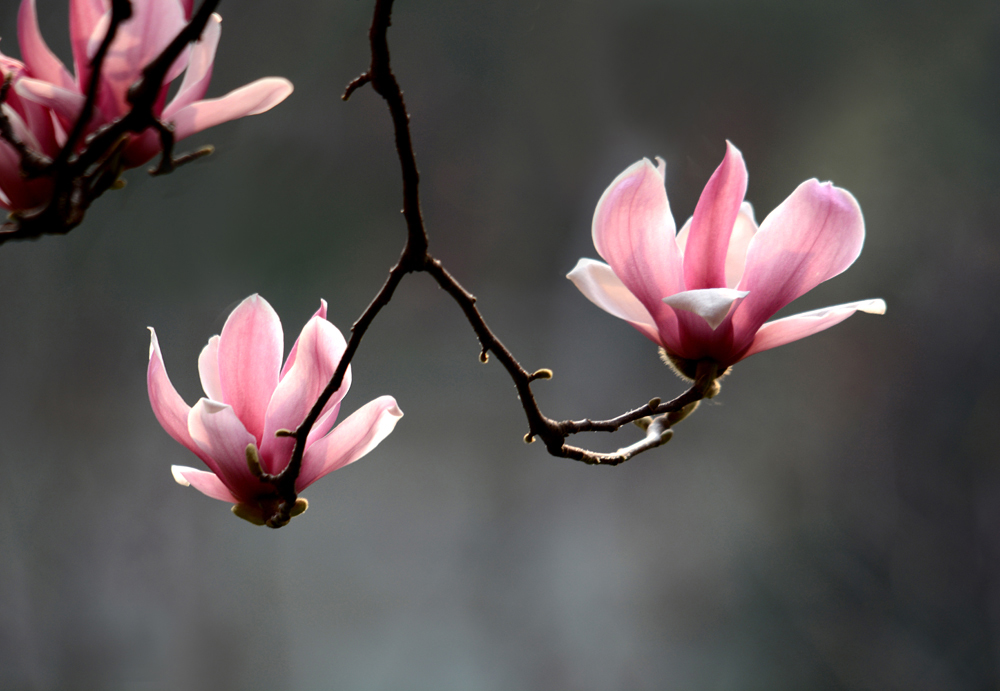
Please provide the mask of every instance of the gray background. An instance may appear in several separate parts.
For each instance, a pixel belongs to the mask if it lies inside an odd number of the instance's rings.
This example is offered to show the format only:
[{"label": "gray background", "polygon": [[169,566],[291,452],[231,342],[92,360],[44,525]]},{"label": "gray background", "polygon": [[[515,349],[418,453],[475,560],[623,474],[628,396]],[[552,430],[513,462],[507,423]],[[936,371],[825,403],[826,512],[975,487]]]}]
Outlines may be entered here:
[{"label": "gray background", "polygon": [[[826,333],[746,360],[724,383],[722,396],[679,427],[674,442],[616,469],[584,467],[522,443],[526,426],[511,384],[497,364],[479,365],[477,346],[459,311],[426,277],[409,277],[362,344],[345,412],[390,392],[406,413],[393,435],[368,457],[309,488],[310,511],[278,532],[232,518],[226,505],[174,484],[168,466],[199,463],[156,424],[144,390],[149,325],[156,326],[170,376],[189,404],[199,397],[196,355],[238,301],[257,291],[277,308],[289,345],[322,296],[330,301],[330,319],[345,331],[381,285],[405,238],[389,117],[372,90],[341,103],[342,86],[366,67],[369,1],[222,2],[223,34],[210,96],[270,74],[289,77],[297,91],[276,110],[198,135],[181,148],[214,142],[217,154],[161,180],[132,170],[126,188],[101,199],[71,235],[0,248],[0,689],[981,689],[997,687],[1000,610],[1000,364],[1000,185],[1000,6],[991,1],[802,1],[399,2],[390,36],[394,65],[410,106],[432,249],[473,293],[491,325],[528,368],[552,367],[556,377],[535,387],[544,410],[554,417],[605,417],[684,390],[640,334],[589,304],[563,277],[581,255],[594,257],[589,222],[600,192],[622,169],[643,156],[665,156],[672,207],[682,223],[730,139],[743,150],[750,172],[749,195],[761,218],[806,178],[830,179],[858,197],[869,229],[865,250],[851,270],[799,300],[791,312],[876,296],[888,300],[886,317],[857,316]],[[38,0],[45,37],[68,57],[65,0]],[[1,0],[3,52],[16,55],[16,1]],[[580,440],[609,451],[638,437],[627,431]]]}]

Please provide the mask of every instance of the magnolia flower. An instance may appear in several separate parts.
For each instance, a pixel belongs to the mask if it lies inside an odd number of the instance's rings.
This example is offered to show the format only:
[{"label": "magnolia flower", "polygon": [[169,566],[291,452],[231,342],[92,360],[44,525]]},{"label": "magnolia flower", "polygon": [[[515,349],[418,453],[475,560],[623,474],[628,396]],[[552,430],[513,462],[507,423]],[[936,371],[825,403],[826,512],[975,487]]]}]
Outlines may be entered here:
[{"label": "magnolia flower", "polygon": [[[295,439],[275,434],[280,430],[295,430],[304,419],[331,378],[347,346],[341,332],[326,319],[326,303],[308,320],[282,368],[283,335],[279,317],[264,299],[254,294],[242,302],[228,318],[220,336],[213,336],[202,351],[198,363],[201,383],[206,395],[189,408],[174,389],[166,373],[155,333],[152,329],[147,385],[153,412],[167,433],[199,457],[212,472],[181,466],[171,467],[176,482],[195,488],[210,497],[233,503],[234,514],[261,525],[274,514],[280,501],[272,485],[260,481],[248,466],[248,456],[254,456],[265,473],[277,474],[289,464]],[[295,489],[298,493],[323,476],[364,456],[389,434],[402,414],[392,396],[383,396],[367,403],[334,428],[343,398],[351,385],[350,367],[342,385],[329,400],[308,437]]]},{"label": "magnolia flower", "polygon": [[[9,90],[5,101],[0,107],[17,139],[33,152],[46,156],[54,156],[59,148],[53,123],[48,109],[21,96],[14,90]],[[52,183],[51,178],[41,177],[28,180],[21,172],[21,154],[10,144],[0,137],[0,207],[8,211],[20,211],[36,207],[44,203],[51,193]],[[26,73],[25,65],[19,61],[0,54],[0,77],[16,82],[23,78]]]},{"label": "magnolia flower", "polygon": [[860,254],[864,238],[864,223],[859,205],[848,191],[812,179],[803,183],[757,227],[751,206],[743,201],[747,183],[747,172],[740,151],[727,142],[727,153],[702,192],[692,217],[677,234],[664,187],[665,163],[655,167],[647,159],[636,163],[621,173],[602,195],[595,212],[592,231],[595,248],[608,264],[582,258],[567,277],[597,306],[627,321],[662,348],[667,358],[682,375],[693,379],[699,362],[715,362],[719,373],[748,356],[809,336],[842,321],[857,311],[884,314],[886,304],[879,298],[819,309],[768,322],[773,314],[820,283],[846,270]]},{"label": "magnolia flower", "polygon": [[[81,111],[91,76],[90,61],[107,32],[110,19],[110,0],[70,0],[70,39],[76,74],[72,76],[46,44],[39,31],[34,0],[22,0],[18,21],[18,38],[27,73],[16,81],[14,89],[21,97],[51,109],[59,126],[58,134],[62,142]],[[213,14],[198,42],[178,58],[169,71],[153,112],[158,118],[173,125],[175,138],[179,140],[209,127],[241,117],[265,112],[286,98],[294,88],[288,80],[274,77],[261,79],[239,88],[220,98],[203,100],[210,81],[216,48],[219,43],[221,16]],[[193,0],[132,0],[132,17],[121,24],[106,56],[101,74],[95,113],[88,125],[88,133],[122,116],[131,109],[126,97],[129,87],[139,79],[143,68],[160,54],[186,24],[192,13]],[[154,130],[150,129],[132,138],[121,156],[124,167],[134,167],[147,161],[160,151],[159,137]],[[165,105],[168,85],[184,71],[184,77],[173,99]]]}]

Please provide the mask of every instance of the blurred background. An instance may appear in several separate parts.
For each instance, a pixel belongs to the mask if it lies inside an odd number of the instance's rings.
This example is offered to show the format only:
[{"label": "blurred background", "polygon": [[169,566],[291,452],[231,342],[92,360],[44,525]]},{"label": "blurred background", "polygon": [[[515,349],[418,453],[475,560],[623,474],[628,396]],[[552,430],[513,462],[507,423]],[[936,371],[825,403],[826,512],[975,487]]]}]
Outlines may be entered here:
[{"label": "blurred background", "polygon": [[[370,1],[222,2],[223,30],[210,97],[270,74],[291,78],[296,92],[273,111],[216,128],[182,143],[182,151],[213,142],[218,153],[160,180],[131,170],[125,190],[106,194],[71,235],[0,246],[0,689],[552,689],[987,689],[1000,685],[1000,311],[1000,5],[990,0],[921,1],[661,0],[397,3],[390,35],[393,64],[409,104],[432,252],[475,294],[489,323],[527,368],[551,367],[556,377],[534,387],[544,412],[555,418],[607,417],[683,389],[641,334],[590,304],[563,276],[581,256],[595,257],[589,225],[598,196],[620,171],[643,156],[667,159],[667,186],[678,223],[685,221],[730,138],[743,152],[750,172],[748,197],[761,219],[807,177],[849,188],[865,210],[866,248],[852,269],[797,301],[786,313],[878,296],[888,300],[887,316],[858,315],[827,332],[739,363],[718,398],[680,426],[672,443],[617,468],[587,467],[524,444],[526,425],[512,386],[499,365],[478,363],[478,345],[459,311],[426,276],[409,277],[369,332],[357,357],[345,414],[380,394],[393,394],[407,416],[373,454],[309,488],[310,511],[277,532],[234,519],[226,505],[173,483],[169,465],[200,463],[161,429],[150,410],[145,385],[149,326],[156,327],[170,377],[189,404],[201,395],[195,360],[237,302],[257,291],[282,315],[287,347],[324,297],[333,322],[346,332],[380,286],[404,242],[399,177],[388,114],[370,88],[341,103],[343,85],[367,67]],[[68,61],[66,0],[37,0],[45,38]],[[2,51],[16,56],[16,0],[2,0]],[[640,437],[631,429],[574,441],[611,451]]]}]

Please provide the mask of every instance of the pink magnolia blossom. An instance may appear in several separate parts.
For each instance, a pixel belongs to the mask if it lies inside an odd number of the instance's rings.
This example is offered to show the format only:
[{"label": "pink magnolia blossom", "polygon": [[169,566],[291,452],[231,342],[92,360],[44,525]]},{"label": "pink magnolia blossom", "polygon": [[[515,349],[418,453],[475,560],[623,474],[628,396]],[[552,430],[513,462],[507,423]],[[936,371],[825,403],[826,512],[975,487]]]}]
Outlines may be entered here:
[{"label": "pink magnolia blossom", "polygon": [[[254,294],[242,302],[227,319],[220,336],[213,336],[198,358],[199,374],[206,395],[191,408],[181,399],[167,376],[155,333],[152,329],[147,385],[153,412],[166,432],[204,461],[210,472],[182,466],[171,467],[177,483],[192,486],[210,497],[233,503],[236,514],[260,525],[275,513],[279,500],[272,485],[260,481],[249,468],[247,454],[255,451],[263,472],[277,474],[290,462],[295,439],[275,434],[279,429],[294,430],[304,419],[331,378],[347,346],[341,332],[326,319],[326,302],[307,323],[282,366],[283,336],[279,317],[264,299]],[[329,401],[308,437],[295,490],[299,492],[327,474],[362,458],[389,434],[402,414],[392,396],[383,396],[367,403],[335,427],[342,400],[350,386],[351,374],[349,367],[342,385]]]},{"label": "pink magnolia blossom", "polygon": [[[0,108],[10,124],[14,135],[32,152],[51,157],[55,155],[59,148],[52,119],[48,109],[21,96],[15,90],[10,90],[5,101]],[[10,211],[19,211],[33,208],[44,203],[51,194],[52,182],[50,178],[41,177],[28,180],[21,172],[21,157],[19,152],[5,140],[0,137],[0,208]],[[4,79],[10,78],[15,83],[26,75],[25,65],[19,61],[0,54],[0,76]]]},{"label": "pink magnolia blossom", "polygon": [[664,187],[665,163],[656,167],[645,159],[629,167],[608,187],[598,203],[593,222],[593,239],[597,251],[608,263],[582,258],[567,277],[596,305],[629,323],[661,347],[678,372],[692,379],[700,361],[715,362],[720,373],[745,357],[809,336],[842,321],[857,311],[884,314],[885,302],[878,298],[824,308],[768,322],[778,310],[824,281],[845,271],[860,254],[865,232],[861,210],[853,196],[845,190],[812,179],[803,183],[757,227],[751,206],[743,201],[747,183],[747,172],[740,151],[727,142],[727,153],[702,192],[692,217],[677,234]]},{"label": "pink magnolia blossom", "polygon": [[[81,111],[91,76],[90,61],[107,32],[110,18],[110,0],[70,0],[70,40],[75,68],[74,77],[47,46],[39,31],[34,0],[22,0],[18,21],[18,38],[26,73],[15,82],[14,89],[22,98],[52,109],[59,127],[58,134],[63,141]],[[154,110],[158,118],[173,125],[177,141],[214,125],[245,116],[265,112],[286,98],[294,88],[287,79],[273,77],[260,79],[237,89],[220,98],[203,100],[211,78],[214,58],[221,31],[221,16],[213,14],[198,42],[180,56],[169,71]],[[107,54],[101,74],[95,113],[88,126],[88,133],[124,115],[130,108],[126,98],[129,87],[139,79],[142,69],[162,51],[184,27],[192,12],[193,0],[132,0],[132,17],[121,24]],[[147,161],[160,151],[159,137],[154,130],[149,129],[129,141],[122,158],[125,167],[134,167]],[[166,104],[168,85],[183,72],[185,77],[173,99]]]}]

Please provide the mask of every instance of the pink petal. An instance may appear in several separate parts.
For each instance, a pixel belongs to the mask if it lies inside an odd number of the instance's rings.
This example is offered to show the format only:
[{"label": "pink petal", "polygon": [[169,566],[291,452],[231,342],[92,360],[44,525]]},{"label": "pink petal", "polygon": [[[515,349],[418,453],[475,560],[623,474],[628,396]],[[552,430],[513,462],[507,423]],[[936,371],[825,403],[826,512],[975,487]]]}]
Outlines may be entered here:
[{"label": "pink petal", "polygon": [[[55,135],[50,111],[44,107],[20,96],[16,90],[10,90],[4,103],[3,107],[14,111],[23,121],[25,127],[31,133],[31,137],[34,142],[31,146],[37,151],[46,155],[54,155],[58,149],[55,139]],[[0,54],[0,74],[4,78],[10,78],[14,83],[28,75],[23,63]],[[24,136],[18,133],[15,126],[15,132],[23,141],[27,141]]]},{"label": "pink petal", "polygon": [[682,257],[686,250],[686,246],[690,231],[692,220],[691,216],[688,219],[678,232],[676,238],[677,245]]},{"label": "pink petal", "polygon": [[730,240],[725,266],[726,286],[730,288],[735,288],[741,279],[745,269],[747,250],[750,242],[758,230],[754,218],[752,206],[748,202],[744,202],[737,217]]},{"label": "pink petal", "polygon": [[244,300],[229,316],[220,337],[218,358],[223,400],[232,406],[236,415],[250,433],[254,435],[259,445],[263,435],[265,416],[270,399],[277,385],[283,350],[283,336],[279,317],[264,299],[255,294]]},{"label": "pink petal", "polygon": [[[315,316],[305,326],[298,340],[297,356],[292,367],[280,381],[273,393],[267,411],[261,448],[261,462],[267,472],[277,472],[284,468],[290,458],[294,442],[292,437],[275,437],[277,429],[295,430],[302,422],[330,380],[346,348],[346,342],[340,331],[325,319]],[[326,405],[323,411],[335,411],[350,387],[350,376],[345,376],[344,382]],[[310,440],[326,433],[335,421],[335,415],[324,420],[325,428],[317,424],[310,432]]]},{"label": "pink petal", "polygon": [[252,475],[247,464],[246,455],[247,445],[256,443],[253,435],[247,431],[230,406],[202,397],[190,411],[187,422],[190,436],[205,455],[215,462],[215,473],[237,498],[248,500],[267,492],[266,487]]},{"label": "pink petal", "polygon": [[193,12],[193,6],[194,0],[181,0],[182,7],[184,11],[185,16],[189,21]]},{"label": "pink petal", "polygon": [[178,110],[170,120],[175,125],[175,136],[179,140],[210,127],[238,118],[265,112],[285,99],[293,91],[293,86],[287,79],[271,77],[258,80],[233,91],[221,98],[198,101]]},{"label": "pink petal", "polygon": [[[132,18],[122,24],[106,56],[102,73],[102,91],[100,102],[105,115],[110,118],[118,117],[128,110],[126,95],[129,88],[141,75],[142,68],[155,59],[182,29],[186,23],[182,6],[177,0],[159,0],[155,2],[132,2]],[[87,49],[88,56],[93,55],[106,34],[111,14],[106,13],[92,31]],[[166,83],[177,77],[186,64],[187,52],[173,64],[166,78]]]},{"label": "pink petal", "polygon": [[52,182],[50,178],[42,178],[34,180],[28,180],[20,174],[20,154],[5,141],[0,140],[0,191],[5,199],[0,205],[10,211],[24,211],[43,205],[51,193]]},{"label": "pink petal", "polygon": [[649,161],[644,159],[625,170],[606,190],[598,203],[593,222],[593,238],[597,251],[608,263],[625,286],[643,305],[653,317],[663,339],[676,340],[677,327],[674,313],[660,301],[664,297],[684,290],[683,269],[675,235],[675,227],[664,187],[663,176]]},{"label": "pink petal", "polygon": [[22,0],[18,17],[18,40],[22,57],[32,77],[52,83],[65,89],[71,89],[75,88],[74,80],[62,63],[50,50],[44,40],[39,30],[35,5],[35,0]]},{"label": "pink petal", "polygon": [[701,317],[713,331],[724,321],[731,307],[736,300],[745,297],[748,293],[728,288],[712,288],[685,291],[664,298],[663,302],[673,308],[691,312]]},{"label": "pink petal", "polygon": [[147,162],[160,152],[162,148],[158,132],[150,128],[138,135],[133,135],[125,149],[122,158],[123,163],[126,168],[133,168]]},{"label": "pink petal", "polygon": [[222,481],[213,473],[199,470],[185,466],[173,465],[170,470],[176,482],[184,486],[192,486],[204,494],[212,498],[232,503],[238,503],[238,499],[233,495]]},{"label": "pink petal", "polygon": [[608,265],[594,260],[582,258],[567,276],[574,284],[591,302],[612,315],[629,322],[649,339],[662,345],[654,320],[642,303],[629,291]]},{"label": "pink petal", "polygon": [[297,491],[301,491],[323,476],[353,462],[367,454],[389,434],[403,414],[391,396],[382,396],[368,403],[339,424],[331,433],[306,449],[300,474],[296,484]]},{"label": "pink petal", "polygon": [[727,141],[727,152],[722,162],[711,177],[700,197],[692,218],[690,231],[684,251],[684,283],[688,290],[720,288],[726,286],[725,264],[731,236],[747,187],[747,171],[740,151]]},{"label": "pink petal", "polygon": [[73,90],[63,88],[46,81],[29,78],[22,78],[15,83],[14,88],[17,94],[28,100],[51,109],[66,123],[74,123],[83,106],[85,99],[83,95]]},{"label": "pink petal", "polygon": [[753,354],[777,347],[806,337],[824,330],[843,321],[858,311],[874,314],[884,314],[887,307],[883,299],[872,299],[823,308],[803,313],[766,323],[758,330],[750,347],[741,359],[748,357]]},{"label": "pink petal", "polygon": [[864,223],[860,208],[852,195],[847,191],[813,179],[803,183],[765,219],[748,248],[745,272],[737,288],[750,292],[732,318],[740,338],[748,342],[767,319],[781,308],[822,282],[840,273],[850,266],[860,253],[864,238]]},{"label": "pink petal", "polygon": [[186,106],[204,97],[210,83],[214,58],[221,34],[221,18],[218,14],[213,13],[200,39],[193,48],[182,83],[175,97],[163,111],[161,119],[169,121],[174,113]]},{"label": "pink petal", "polygon": [[201,352],[198,359],[199,377],[204,391],[208,398],[220,402],[224,402],[220,377],[218,352],[219,348],[219,336],[213,336]]},{"label": "pink petal", "polygon": [[195,443],[188,431],[188,418],[191,409],[183,401],[172,385],[167,375],[154,329],[149,327],[151,334],[150,356],[147,372],[147,385],[149,397],[154,414],[161,425],[168,434],[198,456],[209,468],[218,473],[218,467],[214,460]]},{"label": "pink petal", "polygon": [[0,110],[6,117],[11,127],[16,138],[26,145],[30,149],[34,151],[40,151],[39,143],[34,134],[27,125],[19,113],[6,103],[0,104]]},{"label": "pink petal", "polygon": [[[284,377],[291,368],[295,361],[298,347],[299,338],[301,338],[301,333],[293,345],[287,357],[284,365],[279,376],[279,379]],[[319,309],[314,313],[313,317],[319,317],[322,319],[327,319],[327,302],[321,298],[321,304]]]},{"label": "pink petal", "polygon": [[104,17],[106,13],[110,13],[110,6],[107,0],[71,0],[69,21],[70,25],[70,40],[75,66],[78,87],[83,91],[90,80],[90,56],[87,52],[91,37]]}]

